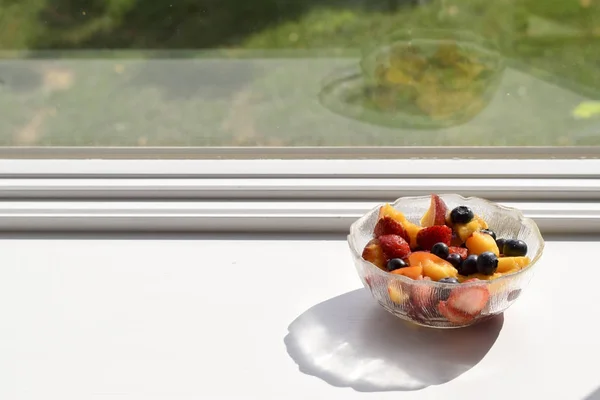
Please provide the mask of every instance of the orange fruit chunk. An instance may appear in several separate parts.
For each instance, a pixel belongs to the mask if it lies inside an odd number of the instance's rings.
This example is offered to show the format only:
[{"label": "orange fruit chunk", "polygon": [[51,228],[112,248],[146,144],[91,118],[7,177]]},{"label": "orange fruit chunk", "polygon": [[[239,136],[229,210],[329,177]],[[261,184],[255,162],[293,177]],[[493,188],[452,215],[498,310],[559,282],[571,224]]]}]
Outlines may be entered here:
[{"label": "orange fruit chunk", "polygon": [[464,242],[475,232],[484,229],[488,229],[488,224],[479,216],[475,215],[471,221],[466,224],[455,224],[454,229],[457,233],[461,240]]},{"label": "orange fruit chunk", "polygon": [[498,260],[498,265],[497,272],[499,273],[506,274],[516,272],[521,270],[527,267],[530,263],[530,259],[526,255],[521,257],[500,257]]},{"label": "orange fruit chunk", "polygon": [[378,239],[373,239],[364,247],[362,254],[363,259],[372,263],[381,269],[386,270],[387,258],[385,255]]},{"label": "orange fruit chunk", "polygon": [[435,281],[438,281],[447,277],[455,277],[459,274],[452,264],[428,252],[415,252],[408,256],[409,266],[421,266],[423,275],[428,277]]},{"label": "orange fruit chunk", "polygon": [[388,284],[388,293],[390,300],[394,303],[399,305],[403,303],[408,300],[409,296],[409,294],[400,287],[400,286],[393,283]]},{"label": "orange fruit chunk", "polygon": [[476,231],[467,239],[466,244],[468,250],[470,254],[479,255],[485,252],[493,252],[497,256],[499,256],[499,250],[495,240],[492,236],[486,233],[483,233]]},{"label": "orange fruit chunk", "polygon": [[417,280],[423,273],[423,267],[421,266],[411,266],[403,268],[397,269],[391,272],[393,274],[406,276],[412,279]]}]

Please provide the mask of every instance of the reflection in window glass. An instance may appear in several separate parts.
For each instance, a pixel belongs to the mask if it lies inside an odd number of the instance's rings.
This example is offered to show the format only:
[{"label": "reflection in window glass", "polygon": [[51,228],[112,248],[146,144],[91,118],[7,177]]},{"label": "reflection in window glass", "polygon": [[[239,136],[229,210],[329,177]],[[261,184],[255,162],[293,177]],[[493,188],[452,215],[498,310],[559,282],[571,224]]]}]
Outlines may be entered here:
[{"label": "reflection in window glass", "polygon": [[0,145],[41,146],[443,146],[498,145],[590,146],[600,144],[600,0],[152,0],[0,0]]}]

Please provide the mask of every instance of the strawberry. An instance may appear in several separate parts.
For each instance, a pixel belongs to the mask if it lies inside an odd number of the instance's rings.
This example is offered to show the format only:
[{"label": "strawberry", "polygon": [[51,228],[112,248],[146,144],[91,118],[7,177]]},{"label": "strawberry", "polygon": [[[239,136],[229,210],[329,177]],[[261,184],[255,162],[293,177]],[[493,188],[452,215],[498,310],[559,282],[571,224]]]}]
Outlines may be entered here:
[{"label": "strawberry", "polygon": [[454,246],[450,246],[449,249],[449,253],[452,254],[457,254],[464,260],[468,255],[468,250],[465,248]]},{"label": "strawberry", "polygon": [[400,236],[391,234],[392,235],[384,235],[379,237],[379,242],[385,256],[390,259],[395,258],[404,258],[410,254],[410,247],[406,240]]},{"label": "strawberry", "polygon": [[[452,246],[460,247],[463,243],[463,242],[460,238],[457,233],[453,231],[452,234],[452,236],[450,244]],[[451,227],[451,225],[447,225],[450,227]]]},{"label": "strawberry", "polygon": [[473,317],[455,310],[448,306],[447,301],[440,301],[438,304],[438,310],[440,313],[442,315],[451,322],[455,324],[465,324],[469,322],[475,318]]},{"label": "strawberry", "polygon": [[436,225],[420,230],[416,239],[419,246],[424,250],[430,250],[437,243],[442,242],[449,246],[452,236],[452,229],[445,225]]},{"label": "strawberry", "polygon": [[426,285],[413,285],[410,292],[410,300],[413,306],[418,310],[426,309],[432,304],[434,300],[433,295],[433,289]]},{"label": "strawberry", "polygon": [[486,305],[489,299],[489,290],[484,286],[480,286],[464,287],[460,286],[451,292],[447,302],[447,308],[472,317],[479,315]]},{"label": "strawberry", "polygon": [[368,287],[372,290],[376,290],[380,287],[386,283],[386,281],[382,277],[374,275],[367,275],[364,279],[365,282]]},{"label": "strawberry", "polygon": [[408,235],[402,224],[389,216],[383,216],[377,223],[374,229],[374,236],[377,238],[381,236],[392,234],[400,236],[409,243],[409,239],[410,240]]}]

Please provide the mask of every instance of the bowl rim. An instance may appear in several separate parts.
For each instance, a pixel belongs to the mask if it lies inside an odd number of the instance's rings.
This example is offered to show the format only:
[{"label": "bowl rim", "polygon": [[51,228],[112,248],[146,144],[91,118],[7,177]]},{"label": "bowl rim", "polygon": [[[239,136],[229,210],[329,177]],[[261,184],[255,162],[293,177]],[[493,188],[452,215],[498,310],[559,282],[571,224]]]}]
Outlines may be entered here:
[{"label": "bowl rim", "polygon": [[496,75],[503,70],[505,66],[505,59],[502,55],[499,43],[495,40],[480,35],[470,30],[456,30],[445,28],[431,28],[407,27],[392,32],[381,39],[377,41],[372,41],[368,43],[361,48],[361,56],[359,62],[363,75],[367,72],[367,65],[372,58],[385,53],[394,45],[401,43],[421,42],[425,41],[440,42],[440,43],[450,41],[463,44],[473,44],[480,53],[484,53],[494,58],[496,62],[495,69]]},{"label": "bowl rim", "polygon": [[[537,225],[533,219],[524,216],[523,212],[516,208],[502,205],[486,199],[474,196],[466,197],[452,193],[437,194],[443,199],[446,196],[450,196],[466,202],[471,201],[481,201],[490,207],[494,207],[502,211],[513,213],[517,216],[522,225],[527,225],[540,240],[539,248],[536,254],[532,259],[528,267],[516,272],[502,276],[498,278],[490,280],[479,280],[460,284],[461,287],[466,287],[496,284],[512,280],[520,275],[531,271],[536,265],[542,256],[545,246],[545,242],[541,233]],[[347,242],[353,255],[359,260],[368,265],[371,270],[376,270],[376,273],[384,275],[394,281],[414,285],[423,285],[435,288],[446,288],[457,284],[425,280],[416,280],[400,275],[392,274],[381,269],[372,263],[362,258],[362,254],[355,248],[353,238],[358,228],[366,219],[370,214],[380,209],[383,205],[388,204],[398,210],[396,204],[402,201],[410,201],[430,199],[431,194],[426,196],[410,196],[400,197],[391,203],[381,203],[371,209],[351,224],[349,233],[347,237]]]},{"label": "bowl rim", "polygon": [[361,49],[361,55],[364,57],[369,56],[390,45],[397,43],[428,40],[440,42],[448,42],[477,44],[485,52],[492,53],[501,58],[500,50],[500,46],[497,40],[481,35],[474,31],[467,29],[433,28],[427,28],[409,25],[409,26],[393,31],[376,41],[374,40],[367,42]]}]

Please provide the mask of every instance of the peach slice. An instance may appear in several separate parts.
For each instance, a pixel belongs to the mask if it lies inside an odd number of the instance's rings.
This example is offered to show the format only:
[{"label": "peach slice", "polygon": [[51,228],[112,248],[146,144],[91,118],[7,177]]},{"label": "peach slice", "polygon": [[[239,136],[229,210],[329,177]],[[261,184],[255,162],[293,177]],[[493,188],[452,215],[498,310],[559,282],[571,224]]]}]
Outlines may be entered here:
[{"label": "peach slice", "polygon": [[497,272],[492,275],[485,275],[477,273],[466,276],[461,275],[457,276],[458,281],[462,283],[463,283],[469,280],[473,279],[490,281],[498,278],[502,276],[502,274]]},{"label": "peach slice", "polygon": [[462,241],[465,242],[474,232],[479,231],[484,229],[488,229],[488,224],[479,216],[475,215],[475,216],[469,223],[465,224],[455,224],[454,229]]},{"label": "peach slice", "polygon": [[418,280],[419,278],[423,273],[423,267],[421,266],[411,266],[403,268],[397,269],[391,272],[392,274],[401,275],[408,277],[415,280]]},{"label": "peach slice", "polygon": [[525,268],[531,263],[530,259],[526,255],[522,257],[500,257],[498,260],[498,265],[497,272],[499,273],[506,274],[510,273],[517,272]]},{"label": "peach slice", "polygon": [[387,217],[389,217],[401,224],[409,236],[411,249],[417,247],[417,242],[416,240],[418,232],[424,228],[409,221],[408,221],[402,212],[394,208],[389,204],[385,204],[380,208],[379,215],[380,219]]},{"label": "peach slice", "polygon": [[495,240],[491,235],[477,231],[475,231],[466,241],[466,245],[468,250],[470,254],[479,255],[485,252],[493,252],[497,256],[499,256],[499,250]]},{"label": "peach slice", "polygon": [[385,271],[388,259],[385,255],[378,239],[373,239],[368,242],[362,253],[362,258],[372,263],[381,269]]},{"label": "peach slice", "polygon": [[409,295],[402,287],[398,282],[390,282],[387,289],[390,300],[394,303],[398,305],[402,304],[408,300]]},{"label": "peach slice", "polygon": [[445,203],[438,195],[432,194],[431,199],[430,206],[420,221],[421,227],[430,227],[436,225],[445,225],[446,221],[446,217],[448,210],[447,206]]},{"label": "peach slice", "polygon": [[455,277],[459,274],[455,267],[448,262],[428,252],[413,252],[408,258],[410,267],[421,266],[423,270],[422,274],[430,278],[435,281],[438,281],[447,277]]}]

